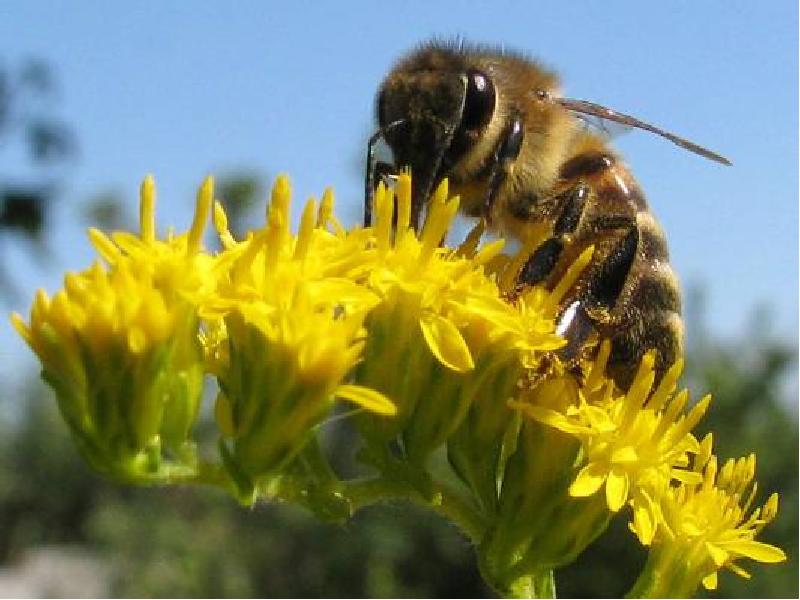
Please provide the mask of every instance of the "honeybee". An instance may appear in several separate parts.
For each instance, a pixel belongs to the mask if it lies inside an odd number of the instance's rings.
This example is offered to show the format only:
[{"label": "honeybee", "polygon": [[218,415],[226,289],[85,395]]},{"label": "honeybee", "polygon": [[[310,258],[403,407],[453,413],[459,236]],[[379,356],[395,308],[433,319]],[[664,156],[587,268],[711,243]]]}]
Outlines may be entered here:
[{"label": "honeybee", "polygon": [[[418,226],[422,211],[436,183],[448,177],[451,191],[461,197],[461,209],[467,216],[482,217],[490,228],[501,234],[524,240],[532,224],[548,224],[552,234],[529,258],[517,278],[519,287],[541,284],[552,290],[574,259],[591,244],[595,247],[592,261],[563,300],[557,328],[569,341],[562,355],[576,362],[593,333],[612,342],[608,372],[622,389],[627,389],[646,350],[657,349],[656,370],[658,379],[683,352],[680,286],[670,265],[664,232],[650,212],[642,190],[618,154],[609,147],[606,138],[581,123],[592,118],[649,131],[706,158],[729,166],[729,160],[692,142],[630,116],[590,102],[561,97],[557,74],[518,54],[481,47],[430,42],[400,60],[381,83],[375,104],[379,129],[370,139],[367,152],[365,224],[371,221],[371,197],[377,170],[410,166],[413,174],[412,224]],[[382,137],[393,153],[393,165],[377,164],[374,159],[375,144]]]}]

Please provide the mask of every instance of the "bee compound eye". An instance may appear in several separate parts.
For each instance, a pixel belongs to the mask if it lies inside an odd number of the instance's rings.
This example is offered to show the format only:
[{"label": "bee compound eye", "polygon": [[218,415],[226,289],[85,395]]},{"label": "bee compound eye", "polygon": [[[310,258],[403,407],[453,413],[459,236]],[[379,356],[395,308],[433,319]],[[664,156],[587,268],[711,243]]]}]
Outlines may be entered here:
[{"label": "bee compound eye", "polygon": [[465,101],[461,124],[465,129],[474,130],[483,127],[490,121],[495,107],[496,97],[495,88],[491,78],[481,71],[471,70],[467,72],[467,85]]}]

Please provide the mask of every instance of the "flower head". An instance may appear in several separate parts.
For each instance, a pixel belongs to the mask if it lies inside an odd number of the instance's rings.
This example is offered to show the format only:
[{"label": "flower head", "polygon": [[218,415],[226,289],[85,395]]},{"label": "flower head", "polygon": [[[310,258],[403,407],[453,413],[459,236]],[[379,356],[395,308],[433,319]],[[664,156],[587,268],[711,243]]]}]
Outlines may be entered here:
[{"label": "flower head", "polygon": [[313,200],[306,205],[297,236],[289,230],[290,187],[286,177],[279,177],[274,186],[265,227],[237,243],[228,232],[222,207],[216,206],[215,222],[225,248],[216,265],[217,288],[202,309],[213,333],[204,337],[221,390],[217,399],[216,414],[221,431],[233,443],[232,460],[249,478],[274,472],[298,453],[314,429],[330,411],[333,397],[341,397],[384,417],[394,415],[395,407],[384,395],[362,386],[347,384],[345,378],[360,358],[364,345],[365,332],[362,325],[367,312],[379,302],[377,296],[353,280],[365,269],[353,239],[327,231],[326,217]]},{"label": "flower head", "polygon": [[[488,265],[498,257],[504,243],[498,240],[479,248],[475,237],[456,250],[440,245],[459,207],[459,197],[450,198],[446,179],[437,187],[428,205],[425,222],[420,234],[410,228],[411,198],[411,177],[405,172],[398,177],[394,192],[381,184],[375,196],[375,226],[363,231],[369,236],[369,271],[363,283],[381,299],[364,322],[369,333],[362,363],[357,367],[356,378],[361,383],[382,391],[398,404],[398,419],[378,425],[368,419],[364,434],[382,444],[400,435],[407,455],[419,463],[449,438],[466,417],[474,400],[490,393],[483,385],[504,381],[495,394],[511,393],[527,353],[548,351],[560,347],[564,341],[554,333],[553,315],[507,302],[499,288],[496,275],[488,273]],[[503,397],[496,405],[505,412]]]},{"label": "flower head", "polygon": [[777,563],[786,559],[785,553],[777,547],[755,540],[756,536],[777,515],[778,495],[773,493],[762,507],[752,508],[758,486],[753,481],[755,473],[755,455],[726,461],[720,470],[716,457],[711,454],[711,434],[703,442],[703,451],[695,457],[693,470],[699,481],[668,485],[640,496],[634,501],[634,517],[631,528],[643,544],[651,547],[650,560],[637,585],[649,596],[656,595],[692,594],[700,583],[707,589],[716,589],[718,570],[724,567],[745,578],[750,575],[737,564],[744,558],[764,563]]},{"label": "flower head", "polygon": [[[611,346],[595,331],[588,342],[597,356],[566,362],[560,352],[566,343],[556,326],[564,301],[593,257],[592,246],[580,254],[552,288],[518,285],[520,269],[552,232],[546,224],[532,224],[516,256],[502,255],[503,240],[481,244],[483,224],[479,223],[460,246],[451,249],[442,242],[460,205],[443,180],[427,203],[422,231],[411,228],[411,179],[403,172],[392,190],[381,184],[375,195],[375,225],[347,230],[334,218],[332,192],[306,204],[296,234],[289,226],[291,191],[286,177],[276,179],[263,226],[238,240],[231,235],[222,206],[213,206],[213,219],[223,249],[215,255],[203,251],[201,239],[213,202],[213,182],[209,177],[200,188],[193,223],[187,232],[157,239],[154,214],[155,188],[149,176],[141,187],[140,234],[89,232],[100,259],[84,271],[66,275],[64,288],[52,296],[38,292],[28,323],[15,314],[12,323],[41,360],[44,377],[55,390],[60,409],[87,461],[107,474],[140,483],[191,481],[218,484],[249,503],[260,494],[298,501],[327,518],[343,518],[373,498],[399,496],[423,502],[458,521],[478,545],[481,571],[498,590],[525,591],[523,583],[573,561],[606,527],[613,514],[630,505],[633,531],[651,553],[633,595],[687,595],[701,584],[713,589],[720,567],[747,576],[738,563],[745,558],[771,563],[785,559],[783,551],[754,539],[777,512],[776,494],[755,510],[754,455],[718,467],[709,436],[700,443],[691,432],[710,404],[707,396],[687,411],[688,392],[674,393],[683,362],[677,361],[656,386],[655,354],[646,353],[628,390],[621,390],[605,372]],[[357,456],[379,472],[376,480],[342,482],[326,460],[316,435],[339,398],[354,404],[365,445]],[[218,458],[202,461],[191,437],[207,372],[220,384],[213,413],[220,434]],[[460,484],[440,480],[427,459],[443,449]]]},{"label": "flower head", "polygon": [[64,287],[51,298],[40,290],[32,308],[30,325],[14,314],[11,321],[42,361],[43,375],[57,393],[60,408],[86,458],[97,468],[124,478],[148,477],[159,470],[164,446],[187,460],[187,434],[196,417],[202,388],[202,356],[197,336],[197,305],[209,290],[210,258],[200,253],[201,237],[212,199],[214,181],[207,179],[199,190],[193,226],[185,235],[170,234],[166,241],[156,240],[154,217],[155,188],[151,176],[141,186],[141,236],[120,232],[108,237],[96,230],[90,230],[90,239],[106,264],[98,262],[84,272],[67,274]]},{"label": "flower head", "polygon": [[646,354],[627,393],[621,393],[610,380],[602,376],[611,345],[604,342],[585,385],[580,389],[575,402],[558,409],[534,403],[518,402],[513,405],[527,415],[573,436],[581,441],[586,461],[570,488],[570,493],[577,497],[590,496],[604,487],[608,508],[615,512],[624,506],[634,492],[647,485],[673,478],[690,482],[697,480],[697,474],[686,470],[690,454],[699,452],[699,444],[690,431],[705,412],[710,402],[708,395],[684,415],[683,410],[688,400],[688,391],[673,394],[683,363],[677,362],[664,377],[657,388],[653,390],[655,355],[651,352]]}]

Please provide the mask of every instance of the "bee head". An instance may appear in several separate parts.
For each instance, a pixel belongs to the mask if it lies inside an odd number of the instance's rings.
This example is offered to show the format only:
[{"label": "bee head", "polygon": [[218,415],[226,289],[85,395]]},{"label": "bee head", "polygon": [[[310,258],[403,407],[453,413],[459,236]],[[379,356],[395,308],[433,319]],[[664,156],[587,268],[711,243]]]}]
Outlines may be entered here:
[{"label": "bee head", "polygon": [[383,83],[377,97],[376,113],[380,128],[386,129],[385,140],[392,150],[396,167],[410,166],[414,175],[415,197],[422,203],[428,196],[434,183],[446,175],[448,169],[460,159],[481,134],[494,115],[497,101],[497,93],[492,79],[487,73],[469,66],[462,54],[445,48],[430,47],[413,54],[396,66]]}]

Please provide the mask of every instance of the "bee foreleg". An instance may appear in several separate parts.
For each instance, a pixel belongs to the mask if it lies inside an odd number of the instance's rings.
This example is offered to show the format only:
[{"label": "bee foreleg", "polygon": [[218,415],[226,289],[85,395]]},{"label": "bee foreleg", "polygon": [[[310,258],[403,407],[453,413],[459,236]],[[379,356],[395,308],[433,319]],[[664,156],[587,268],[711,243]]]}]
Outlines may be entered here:
[{"label": "bee foreleg", "polygon": [[365,191],[363,225],[367,227],[371,226],[372,218],[372,212],[375,189],[375,167],[376,167],[374,159],[375,153],[375,146],[379,140],[383,135],[384,131],[381,128],[368,139],[366,158],[365,181]]},{"label": "bee foreleg", "polygon": [[[372,192],[372,196],[368,195],[365,200],[364,224],[365,228],[371,225],[371,218],[372,206],[374,202],[374,190],[376,185],[380,182],[386,183],[389,178],[397,172],[392,164],[378,160],[372,167],[371,188]],[[397,217],[396,212],[397,207],[395,207],[395,212],[392,223],[396,224]]]},{"label": "bee foreleg", "polygon": [[372,212],[376,181],[376,171],[379,166],[387,165],[389,163],[375,163],[375,148],[378,141],[383,138],[389,132],[404,124],[405,120],[398,120],[378,129],[368,140],[366,156],[365,185],[364,215],[363,220],[365,228],[370,226],[372,221]]},{"label": "bee foreleg", "polygon": [[487,222],[491,222],[492,216],[492,210],[500,188],[506,179],[514,162],[519,155],[524,137],[524,128],[520,115],[514,115],[504,131],[494,156],[491,173],[484,203],[484,214]]}]

